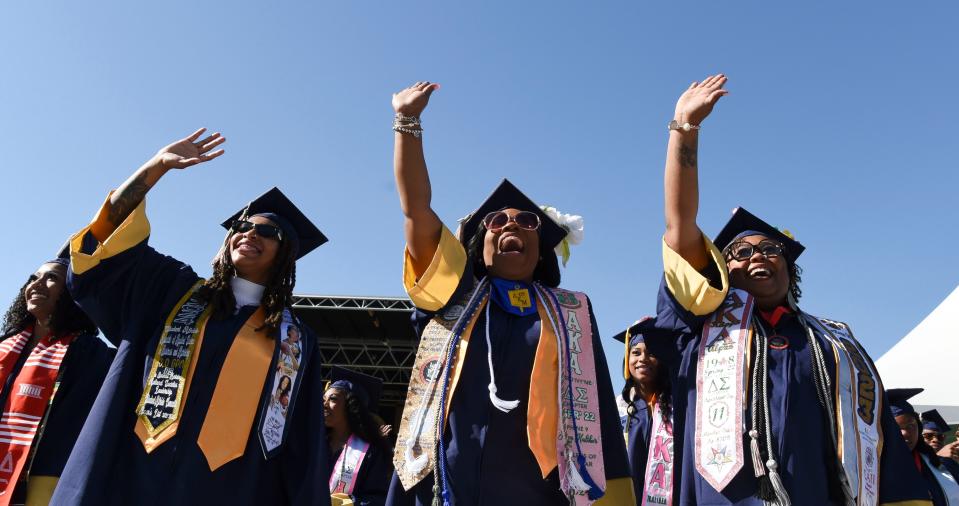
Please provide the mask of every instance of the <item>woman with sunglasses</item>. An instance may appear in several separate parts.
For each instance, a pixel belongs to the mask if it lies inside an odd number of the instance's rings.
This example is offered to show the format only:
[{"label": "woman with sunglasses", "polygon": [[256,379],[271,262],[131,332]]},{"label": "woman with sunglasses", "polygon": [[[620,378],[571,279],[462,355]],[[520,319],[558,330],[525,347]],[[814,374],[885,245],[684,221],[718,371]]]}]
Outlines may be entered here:
[{"label": "woman with sunglasses", "polygon": [[866,352],[843,323],[811,316],[800,308],[800,270],[796,261],[805,248],[791,237],[739,207],[712,242],[700,230],[696,220],[698,208],[697,147],[701,124],[725,92],[726,76],[717,75],[691,85],[679,98],[669,132],[665,176],[666,230],[663,243],[664,279],[659,291],[657,326],[678,332],[679,338],[646,340],[653,353],[678,372],[673,385],[673,409],[676,425],[674,451],[679,468],[674,470],[673,499],[674,504],[874,504],[927,499],[884,399],[880,378]]},{"label": "woman with sunglasses", "polygon": [[290,311],[297,260],[327,240],[322,234],[276,187],[254,200],[222,224],[229,230],[213,262],[212,276],[201,279],[189,265],[155,251],[148,243],[150,228],[146,216],[145,194],[166,174],[220,157],[224,138],[218,133],[201,139],[203,129],[162,149],[110,195],[92,222],[71,238],[69,284],[71,293],[119,350],[52,499],[55,504],[127,505],[132,504],[329,504],[327,443],[324,433],[322,397],[323,386],[315,337]]},{"label": "woman with sunglasses", "polygon": [[0,504],[47,504],[114,355],[114,351],[97,337],[97,328],[75,303],[66,288],[67,260],[60,258],[42,264],[26,281],[4,316],[0,341],[0,402],[3,414],[0,427]]},{"label": "woman with sunglasses", "polygon": [[506,180],[462,223],[458,239],[443,224],[430,206],[431,188],[422,149],[420,116],[436,84],[418,83],[394,95],[395,173],[407,240],[404,275],[406,289],[417,308],[413,317],[420,342],[394,452],[395,473],[387,505],[430,505],[435,500],[459,506],[486,504],[554,505],[559,504],[630,504],[634,498],[613,392],[590,303],[584,294],[559,289],[560,273],[555,247],[565,252],[567,237],[579,234],[575,221],[550,209],[549,215]]}]

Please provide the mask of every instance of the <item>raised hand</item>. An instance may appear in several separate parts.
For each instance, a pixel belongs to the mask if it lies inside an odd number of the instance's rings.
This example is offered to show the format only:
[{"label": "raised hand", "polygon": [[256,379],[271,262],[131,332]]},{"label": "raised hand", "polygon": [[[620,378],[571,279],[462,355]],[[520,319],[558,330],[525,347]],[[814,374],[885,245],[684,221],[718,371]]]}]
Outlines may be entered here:
[{"label": "raised hand", "polygon": [[174,169],[181,169],[211,160],[223,154],[225,150],[210,151],[227,140],[218,132],[199,140],[201,135],[205,132],[207,128],[200,128],[189,136],[166,146],[158,151],[153,161],[165,170]]},{"label": "raised hand", "polygon": [[393,94],[392,99],[392,105],[396,113],[408,116],[419,117],[422,112],[426,107],[429,99],[432,92],[440,88],[440,84],[427,82],[416,82],[411,86]]},{"label": "raised hand", "polygon": [[693,125],[699,125],[711,112],[715,104],[720,98],[728,93],[723,87],[728,79],[722,74],[712,75],[700,82],[693,82],[690,86],[680,97],[677,102],[675,112],[675,119],[681,123],[687,122]]}]

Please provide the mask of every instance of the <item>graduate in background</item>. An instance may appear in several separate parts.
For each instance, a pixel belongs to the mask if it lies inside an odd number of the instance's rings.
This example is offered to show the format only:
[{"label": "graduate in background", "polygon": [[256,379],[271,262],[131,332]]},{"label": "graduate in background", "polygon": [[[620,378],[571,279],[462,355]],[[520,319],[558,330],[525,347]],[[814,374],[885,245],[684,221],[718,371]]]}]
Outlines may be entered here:
[{"label": "graduate in background", "polygon": [[944,445],[946,433],[950,429],[949,425],[942,417],[936,409],[932,409],[921,413],[922,431],[921,435],[924,441],[941,457],[956,460],[959,456],[959,446],[954,442],[948,445]]},{"label": "graduate in background", "polygon": [[943,459],[936,455],[935,450],[926,443],[920,436],[920,416],[908,401],[912,397],[923,391],[923,388],[901,388],[897,389],[888,389],[887,394],[892,412],[899,427],[903,438],[912,454],[910,459],[921,473],[933,502],[934,506],[959,506],[959,465],[949,459]]},{"label": "graduate in background", "polygon": [[380,379],[337,366],[332,366],[331,381],[324,395],[324,412],[330,449],[330,470],[329,483],[333,506],[380,506],[384,504],[393,471],[392,462],[392,448],[381,431],[381,423],[374,414],[378,406],[382,383]]},{"label": "graduate in background", "polygon": [[617,403],[622,422],[632,476],[637,505],[659,504],[671,500],[673,477],[673,433],[670,373],[666,365],[653,355],[645,343],[648,338],[669,339],[669,334],[655,328],[655,318],[646,318],[613,337],[625,344],[624,367],[625,384]]},{"label": "graduate in background", "polygon": [[[647,346],[662,362],[678,369],[673,383],[674,447],[677,464],[673,504],[826,505],[897,503],[928,498],[919,476],[909,459],[883,395],[881,381],[868,355],[844,323],[814,317],[800,309],[800,270],[796,262],[805,248],[791,237],[739,207],[713,242],[704,235],[697,223],[699,200],[697,145],[701,124],[725,92],[726,77],[718,75],[693,83],[678,100],[669,133],[665,173],[666,230],[663,240],[664,277],[658,296],[657,327],[679,332],[678,339],[647,339]],[[770,185],[769,167],[728,174],[728,184],[745,184],[760,191],[785,192],[789,186]]]},{"label": "graduate in background", "polygon": [[47,505],[115,353],[97,335],[97,327],[76,304],[66,288],[68,260],[57,258],[43,264],[28,278],[4,316],[0,341],[0,403],[2,410],[0,448],[0,505],[20,504]]},{"label": "graduate in background", "polygon": [[531,506],[563,504],[631,504],[634,500],[613,392],[592,309],[585,294],[558,289],[560,274],[556,250],[558,246],[566,262],[569,241],[577,242],[582,220],[550,210],[549,215],[506,180],[461,225],[459,239],[445,227],[431,207],[431,187],[422,149],[420,115],[437,84],[418,83],[394,95],[395,173],[407,240],[403,280],[416,309],[413,318],[420,342],[397,438],[394,460],[395,472],[387,505],[431,505],[436,500],[445,505],[520,504]]},{"label": "graduate in background", "polygon": [[[275,187],[223,222],[228,231],[214,262],[211,278],[202,280],[191,267],[150,247],[145,195],[164,174],[216,158],[224,138],[217,133],[202,139],[203,128],[188,137],[163,148],[108,197],[93,222],[71,238],[69,286],[74,297],[118,348],[117,356],[54,493],[53,503],[62,505],[243,504],[329,504],[327,443],[324,428],[322,398],[323,388],[315,337],[290,311],[296,261],[327,240],[317,228]],[[296,347],[279,345],[288,335],[296,334]]]}]

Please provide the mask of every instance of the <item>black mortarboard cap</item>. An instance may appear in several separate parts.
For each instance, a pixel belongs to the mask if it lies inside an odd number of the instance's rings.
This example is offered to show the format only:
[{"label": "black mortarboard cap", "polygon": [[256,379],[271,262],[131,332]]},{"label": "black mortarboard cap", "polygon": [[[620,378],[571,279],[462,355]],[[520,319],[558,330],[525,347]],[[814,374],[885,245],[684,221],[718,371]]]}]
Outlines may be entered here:
[{"label": "black mortarboard cap", "polygon": [[229,229],[234,222],[242,217],[250,217],[256,215],[262,215],[275,222],[284,231],[285,235],[295,241],[297,249],[296,258],[299,259],[329,240],[278,188],[274,187],[252,201],[246,206],[221,224],[224,228]]},{"label": "black mortarboard cap", "polygon": [[888,400],[893,416],[898,416],[904,414],[912,414],[918,417],[918,415],[913,407],[907,400],[922,392],[925,388],[895,388],[886,390]]},{"label": "black mortarboard cap", "polygon": [[713,243],[722,251],[737,238],[745,232],[754,232],[776,240],[782,243],[786,249],[789,260],[795,262],[805,249],[803,245],[741,207],[734,209],[731,218],[715,238]]},{"label": "black mortarboard cap", "polygon": [[[509,208],[533,212],[539,216],[541,224],[540,237],[541,268],[546,270],[543,282],[553,286],[558,285],[560,275],[558,263],[554,249],[566,236],[568,231],[553,220],[536,204],[506,178],[500,184],[482,204],[462,221],[460,233],[460,240],[467,247],[468,242],[475,234],[486,215],[491,212]],[[550,282],[555,279],[555,283]]]},{"label": "black mortarboard cap", "polygon": [[375,377],[338,366],[332,366],[330,388],[344,388],[353,392],[370,410],[375,412],[377,409],[382,389],[383,380]]},{"label": "black mortarboard cap", "polygon": [[921,413],[921,417],[923,429],[933,430],[941,433],[945,433],[950,429],[949,425],[942,417],[936,409],[932,409]]},{"label": "black mortarboard cap", "polygon": [[[645,317],[612,337],[618,341],[624,343],[624,362],[626,361],[629,354],[629,350],[641,341],[651,338],[657,338],[659,337],[670,338],[675,334],[675,330],[669,330],[656,327],[656,317]],[[624,363],[624,378],[628,378],[628,370],[626,364]],[[630,340],[627,343],[627,334]]]}]

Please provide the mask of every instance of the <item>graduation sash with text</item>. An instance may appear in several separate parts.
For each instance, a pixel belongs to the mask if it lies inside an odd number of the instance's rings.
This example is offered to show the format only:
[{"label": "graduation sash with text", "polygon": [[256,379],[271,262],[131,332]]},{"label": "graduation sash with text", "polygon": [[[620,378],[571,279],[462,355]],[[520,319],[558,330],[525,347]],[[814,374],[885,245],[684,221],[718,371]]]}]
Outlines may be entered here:
[{"label": "graduation sash with text", "polygon": [[666,420],[662,412],[659,402],[654,402],[652,414],[652,424],[650,434],[650,446],[647,459],[642,500],[642,506],[663,505],[671,506],[673,494],[673,434],[672,419]]},{"label": "graduation sash with text", "polygon": [[[697,471],[716,491],[722,491],[743,466],[743,414],[746,409],[745,396],[749,365],[745,352],[749,345],[753,300],[746,291],[731,288],[725,301],[707,320],[704,326],[697,366],[697,401],[695,435],[695,462]],[[857,505],[870,506],[878,504],[879,467],[882,447],[881,412],[882,386],[878,374],[864,351],[844,323],[814,317],[800,312],[799,316],[830,344],[837,367],[833,386],[839,456],[849,488],[848,492]]]},{"label": "graduation sash with text", "polygon": [[[216,453],[215,462],[210,462],[212,471],[241,454],[247,437],[231,435],[232,440],[238,437],[243,441],[219,442],[217,427],[209,424],[234,423],[244,425],[242,432],[248,437],[250,426],[258,418],[258,437],[265,459],[276,455],[286,436],[288,416],[292,409],[301,383],[298,379],[305,367],[308,347],[306,332],[288,309],[284,310],[280,331],[286,334],[291,326],[295,329],[285,340],[270,338],[276,344],[269,344],[269,351],[255,351],[263,346],[256,343],[260,333],[249,327],[258,327],[253,321],[262,322],[262,306],[247,321],[236,336],[220,372],[220,379],[242,372],[233,370],[230,364],[248,364],[249,360],[264,361],[258,378],[252,378],[250,385],[244,385],[242,395],[256,395],[257,401],[241,403],[253,412],[232,418],[228,415],[240,405],[238,397],[231,402],[230,385],[218,381],[198,441],[208,458]],[[210,305],[198,294],[204,282],[201,278],[196,282],[174,307],[168,316],[144,380],[144,388],[137,409],[138,420],[135,430],[148,454],[175,435],[202,344],[205,327],[211,311]],[[264,402],[259,398],[265,381],[271,386]]]},{"label": "graduation sash with text", "polygon": [[[559,391],[556,448],[560,479],[564,492],[577,504],[591,503],[582,487],[582,476],[575,458],[580,453],[585,459],[584,463],[589,475],[601,488],[605,489],[598,397],[591,324],[586,296],[580,293],[545,288],[550,298],[540,297],[538,302],[544,304],[549,321],[541,321],[541,325],[551,325],[556,335],[559,359],[556,381]],[[421,337],[399,430],[394,455],[394,463],[398,477],[406,490],[410,489],[436,468],[437,440],[445,428],[445,413],[440,414],[439,409],[444,374],[464,358],[465,343],[460,343],[459,336],[467,340],[484,304],[488,302],[488,283],[482,283],[437,314],[424,329]],[[447,402],[455,392],[455,377],[447,393]],[[447,363],[448,357],[455,363]]]},{"label": "graduation sash with text", "polygon": [[335,464],[329,480],[329,486],[331,494],[340,493],[352,495],[356,482],[356,478],[369,448],[370,444],[355,435],[351,435],[342,450]]},{"label": "graduation sash with text", "polygon": [[24,471],[38,433],[42,431],[42,422],[55,394],[60,367],[68,348],[77,335],[70,335],[57,339],[45,338],[38,341],[23,362],[18,372],[15,365],[20,361],[22,352],[32,337],[32,330],[28,329],[0,343],[0,384],[6,384],[10,373],[17,373],[16,377],[10,384],[0,419],[0,506],[9,505],[18,482],[25,479]]}]

